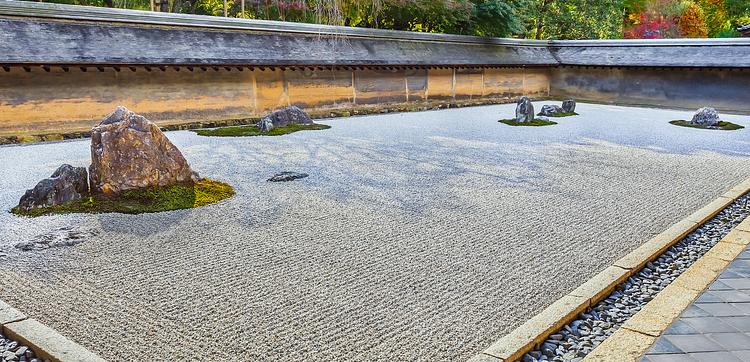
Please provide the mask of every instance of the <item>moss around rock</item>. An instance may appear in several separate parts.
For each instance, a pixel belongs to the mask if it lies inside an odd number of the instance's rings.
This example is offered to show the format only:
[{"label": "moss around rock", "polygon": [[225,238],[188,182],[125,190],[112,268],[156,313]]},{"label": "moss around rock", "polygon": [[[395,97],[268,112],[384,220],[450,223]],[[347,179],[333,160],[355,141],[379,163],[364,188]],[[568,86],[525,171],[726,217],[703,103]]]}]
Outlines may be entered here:
[{"label": "moss around rock", "polygon": [[39,216],[55,214],[84,213],[120,213],[131,214],[150,213],[199,207],[226,199],[236,194],[230,185],[217,181],[204,179],[192,184],[182,184],[173,186],[128,190],[111,197],[99,195],[86,198],[56,206],[32,209],[28,211],[22,211],[17,208],[10,210],[14,214],[34,217]]},{"label": "moss around rock", "polygon": [[506,120],[501,120],[498,122],[511,126],[544,126],[555,125],[558,123],[551,121],[547,121],[539,119],[534,119],[533,121],[529,122],[518,122],[514,119],[504,119]]},{"label": "moss around rock", "polygon": [[[552,113],[545,116],[550,117],[557,117],[555,118],[564,117],[580,115],[578,113],[574,112],[561,112],[559,113]],[[538,116],[542,116],[544,114],[539,113]]]},{"label": "moss around rock", "polygon": [[729,122],[725,121],[721,121],[715,126],[710,126],[695,124],[685,120],[675,120],[668,122],[671,124],[684,127],[703,129],[720,130],[735,130],[742,129],[745,127]]},{"label": "moss around rock", "polygon": [[205,129],[195,130],[194,132],[202,136],[227,137],[256,136],[277,136],[307,130],[322,130],[331,128],[330,126],[322,124],[309,124],[305,125],[301,124],[292,124],[285,126],[272,128],[269,132],[262,132],[259,127],[254,125],[244,126],[236,126],[211,129]]}]

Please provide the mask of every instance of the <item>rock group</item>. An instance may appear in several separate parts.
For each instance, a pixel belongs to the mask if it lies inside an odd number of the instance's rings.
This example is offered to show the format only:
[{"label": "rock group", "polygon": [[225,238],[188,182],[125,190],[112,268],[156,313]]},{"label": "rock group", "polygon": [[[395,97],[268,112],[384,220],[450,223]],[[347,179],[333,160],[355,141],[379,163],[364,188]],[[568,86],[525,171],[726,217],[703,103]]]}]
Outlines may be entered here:
[{"label": "rock group", "polygon": [[525,123],[534,121],[535,114],[533,105],[528,97],[523,96],[517,101],[515,121],[519,123]]},{"label": "rock group", "polygon": [[295,106],[290,106],[274,112],[263,118],[256,124],[262,132],[268,132],[274,128],[287,126],[293,124],[302,124],[304,125],[313,124],[313,122],[309,115],[299,108]]},{"label": "rock group", "polygon": [[549,117],[556,116],[564,114],[570,114],[575,112],[576,104],[575,100],[566,100],[562,102],[562,106],[552,105],[543,105],[540,111],[540,115]]},{"label": "rock group", "polygon": [[701,126],[708,127],[712,127],[717,126],[720,122],[719,114],[714,108],[708,107],[704,107],[697,110],[690,122],[691,124]]},{"label": "rock group", "polygon": [[193,172],[179,150],[170,142],[157,125],[123,107],[118,107],[113,113],[107,116],[92,129],[91,148],[91,163],[88,174],[85,167],[75,167],[65,164],[59,167],[50,177],[39,182],[33,189],[27,190],[20,200],[17,210],[25,212],[33,209],[54,206],[81,199],[92,194],[103,194],[109,196],[128,190],[152,187],[163,187],[178,184],[189,184],[199,180],[197,173]]},{"label": "rock group", "polygon": [[543,105],[540,111],[540,115],[549,117],[564,113],[563,109],[559,106],[555,105]]},{"label": "rock group", "polygon": [[82,167],[74,167],[67,164],[63,164],[48,178],[41,180],[33,189],[27,190],[20,200],[18,209],[22,211],[28,211],[35,208],[59,205],[80,199],[89,193],[89,186],[86,168]]}]

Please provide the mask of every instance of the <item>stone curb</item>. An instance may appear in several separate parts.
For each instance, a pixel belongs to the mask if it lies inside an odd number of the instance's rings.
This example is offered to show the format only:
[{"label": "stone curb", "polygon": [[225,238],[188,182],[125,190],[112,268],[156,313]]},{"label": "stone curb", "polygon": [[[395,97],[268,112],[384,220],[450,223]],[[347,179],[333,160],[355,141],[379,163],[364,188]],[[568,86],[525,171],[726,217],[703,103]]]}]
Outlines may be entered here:
[{"label": "stone curb", "polygon": [[[741,196],[750,190],[750,177],[713,201],[670,227],[620,259],[567,295],[554,302],[540,313],[494,343],[478,355],[473,357],[469,362],[513,362],[540,345],[554,332],[577,317],[583,311],[599,302],[612,292],[616,286],[638,272],[647,263],[654,260],[670,247],[720,212]],[[742,249],[735,246],[750,244],[750,217],[731,232],[718,244],[660,293],[616,332],[590,353],[583,361],[595,361],[604,360],[621,361],[638,358],[653,342],[658,334],[669,326],[671,322],[718,274],[729,262],[727,258],[737,256]],[[612,350],[615,354],[607,354],[610,358],[597,358],[606,350]],[[662,323],[651,326],[658,321]],[[675,317],[669,317],[676,312]]]},{"label": "stone curb", "polygon": [[0,301],[0,326],[4,335],[32,349],[37,357],[52,362],[106,362],[105,360],[38,321],[30,318],[1,300]]},{"label": "stone curb", "polygon": [[624,323],[620,329],[615,332],[584,358],[582,362],[609,361],[637,361],[653,344],[656,340],[671,324],[719,275],[750,243],[750,228],[750,216],[734,229],[662,291],[640,311]]}]

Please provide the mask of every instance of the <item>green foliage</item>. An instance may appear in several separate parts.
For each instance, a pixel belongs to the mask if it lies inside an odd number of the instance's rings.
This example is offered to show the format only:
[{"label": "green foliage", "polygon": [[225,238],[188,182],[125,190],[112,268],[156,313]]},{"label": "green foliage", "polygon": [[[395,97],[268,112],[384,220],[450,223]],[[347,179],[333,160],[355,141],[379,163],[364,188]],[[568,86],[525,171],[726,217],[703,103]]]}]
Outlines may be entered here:
[{"label": "green foliage", "polygon": [[[515,36],[540,39],[603,39],[629,37],[643,37],[650,38],[692,36],[726,37],[740,35],[735,29],[750,22],[750,0],[487,0],[245,0],[243,13],[241,0],[227,0],[227,13],[232,17],[312,23],[423,32],[436,32],[494,37]],[[157,10],[179,13],[224,16],[224,0],[164,0],[164,5]],[[151,0],[49,0],[50,2],[147,10],[151,7]]]},{"label": "green foliage", "polygon": [[211,129],[204,129],[194,130],[194,132],[201,136],[228,137],[253,136],[277,136],[307,130],[320,130],[329,129],[331,126],[320,124],[313,124],[307,125],[295,124],[291,124],[286,126],[273,128],[268,132],[261,132],[259,128],[255,125],[226,127]]},{"label": "green foliage", "polygon": [[684,127],[704,129],[723,130],[735,130],[742,129],[745,127],[730,122],[724,121],[719,122],[717,126],[713,127],[709,127],[701,125],[693,124],[688,121],[684,120],[676,120],[668,122],[671,124]]},{"label": "green foliage", "polygon": [[119,213],[132,214],[149,213],[192,208],[208,205],[233,196],[235,192],[230,185],[217,181],[204,179],[193,184],[188,184],[165,187],[128,190],[114,196],[96,195],[84,199],[46,208],[36,208],[26,212],[14,208],[10,211],[17,215],[35,217],[53,214],[88,213]]},{"label": "green foliage", "polygon": [[555,125],[558,123],[551,121],[547,121],[539,119],[534,119],[533,121],[529,122],[518,122],[514,119],[503,119],[505,120],[501,120],[498,122],[511,126],[544,126]]}]

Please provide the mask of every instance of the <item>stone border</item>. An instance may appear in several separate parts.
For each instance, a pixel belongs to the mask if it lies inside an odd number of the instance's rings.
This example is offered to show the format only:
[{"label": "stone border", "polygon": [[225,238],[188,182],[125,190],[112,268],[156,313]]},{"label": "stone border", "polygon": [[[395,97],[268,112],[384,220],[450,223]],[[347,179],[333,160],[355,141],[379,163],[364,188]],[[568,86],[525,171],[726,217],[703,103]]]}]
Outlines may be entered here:
[{"label": "stone border", "polygon": [[[543,343],[549,336],[574,319],[588,308],[593,306],[611,293],[617,285],[639,272],[645,264],[656,259],[666,250],[713,217],[750,190],[750,177],[713,201],[670,227],[620,259],[586,282],[542,311],[471,359],[470,362],[485,362],[516,361]],[[732,259],[742,251],[741,246],[750,244],[750,217],[730,233],[630,319],[616,332],[591,352],[583,361],[596,361],[612,357],[616,360],[622,360],[635,354],[634,359],[640,356],[652,343],[662,330],[667,328],[671,322],[717,276]],[[653,316],[660,316],[659,325]]]},{"label": "stone border", "polygon": [[35,355],[39,358],[53,362],[107,362],[92,352],[58,333],[58,332],[36,320],[28,317],[1,300],[0,301],[0,326],[4,335],[9,338],[29,347],[33,350]]}]

